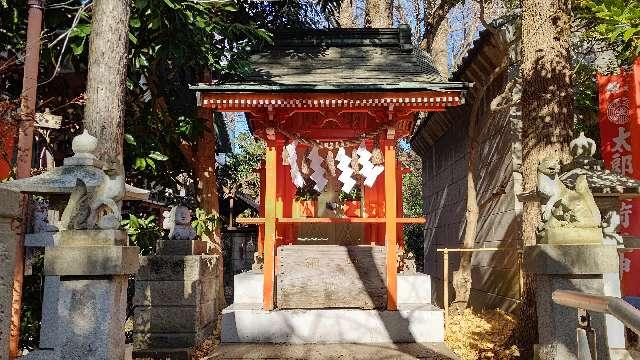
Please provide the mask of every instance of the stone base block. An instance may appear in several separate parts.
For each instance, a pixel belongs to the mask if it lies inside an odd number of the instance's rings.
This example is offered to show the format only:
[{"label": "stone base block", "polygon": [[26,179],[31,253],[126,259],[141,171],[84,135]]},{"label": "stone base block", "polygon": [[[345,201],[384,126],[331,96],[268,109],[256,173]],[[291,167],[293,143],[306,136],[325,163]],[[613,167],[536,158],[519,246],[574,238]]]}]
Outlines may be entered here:
[{"label": "stone base block", "polygon": [[223,310],[221,341],[225,343],[287,343],[294,344],[317,343],[387,343],[444,342],[444,312],[430,304],[400,304],[398,311],[347,309],[281,310],[269,311],[260,310],[261,304],[234,304]]},{"label": "stone base block", "polygon": [[407,275],[399,274],[397,278],[397,289],[398,303],[417,304],[431,304],[431,280],[430,275],[418,273],[420,274]]},{"label": "stone base block", "polygon": [[125,275],[137,273],[138,268],[139,248],[135,246],[59,246],[45,249],[44,275],[73,276]]},{"label": "stone base block", "polygon": [[215,309],[215,301],[195,306],[137,306],[134,310],[134,332],[161,333],[195,332],[214,322],[216,318]]},{"label": "stone base block", "polygon": [[126,232],[121,230],[66,230],[58,232],[58,245],[63,246],[128,246],[128,237]]},{"label": "stone base block", "polygon": [[215,322],[194,332],[174,332],[160,333],[138,332],[133,332],[133,345],[136,352],[146,350],[173,349],[190,348],[199,344],[207,338],[213,335],[216,324]]},{"label": "stone base block", "polygon": [[593,274],[614,273],[619,271],[619,259],[616,245],[555,245],[541,244],[533,246],[526,246],[523,254],[524,266],[524,271],[539,274],[571,274],[575,275],[582,274]]},{"label": "stone base block", "polygon": [[181,256],[177,255],[175,256],[146,256],[140,258],[140,267],[136,275],[136,280],[169,281],[174,280],[178,281],[197,280],[204,278],[208,278],[217,277],[218,262],[218,255],[197,255]]},{"label": "stone base block", "polygon": [[128,349],[125,345],[125,337],[123,326],[126,316],[126,308],[127,276],[115,276],[111,279],[99,280],[62,280],[59,287],[58,316],[58,324],[54,351],[59,352],[61,356],[55,358],[62,359],[107,360],[124,360]]},{"label": "stone base block", "polygon": [[208,241],[196,240],[191,241],[185,240],[158,240],[156,243],[156,251],[158,255],[205,255],[208,253],[209,245]]},{"label": "stone base block", "polygon": [[263,272],[250,271],[234,275],[234,303],[263,304]]},{"label": "stone base block", "polygon": [[133,359],[158,360],[192,360],[192,352],[191,348],[180,348],[178,349],[167,349],[145,350],[141,350],[133,352]]},{"label": "stone base block", "polygon": [[207,278],[200,280],[172,281],[156,281],[136,280],[135,285],[135,294],[133,300],[133,306],[194,306],[210,302],[215,301],[215,278]]}]

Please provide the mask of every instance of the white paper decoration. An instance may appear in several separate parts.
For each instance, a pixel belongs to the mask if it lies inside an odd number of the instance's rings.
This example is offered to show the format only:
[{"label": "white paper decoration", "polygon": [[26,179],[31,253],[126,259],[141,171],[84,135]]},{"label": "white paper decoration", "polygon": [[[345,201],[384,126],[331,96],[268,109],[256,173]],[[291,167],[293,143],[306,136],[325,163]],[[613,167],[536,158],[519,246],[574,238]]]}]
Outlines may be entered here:
[{"label": "white paper decoration", "polygon": [[308,158],[310,161],[310,167],[313,171],[309,177],[317,184],[313,187],[316,191],[321,192],[323,191],[328,181],[325,177],[325,171],[322,166],[323,158],[319,154],[317,146],[314,146],[308,156]]},{"label": "white paper decoration", "polygon": [[290,172],[292,181],[297,188],[302,188],[305,184],[304,179],[298,167],[297,160],[297,154],[296,150],[298,142],[294,140],[285,147],[287,152],[289,156],[288,161],[290,165]]},{"label": "white paper decoration", "polygon": [[337,179],[343,183],[342,191],[346,193],[352,192],[351,191],[356,182],[352,177],[353,171],[350,166],[351,162],[351,157],[347,156],[345,151],[343,147],[340,147],[337,154],[336,159],[338,162],[337,168],[341,171],[341,175]]},{"label": "white paper decoration", "polygon": [[361,166],[360,173],[364,178],[364,186],[372,187],[376,180],[379,175],[383,172],[384,168],[382,165],[375,166],[371,163],[370,159],[372,155],[366,148],[366,147],[361,144],[357,151],[358,158],[358,162]]}]

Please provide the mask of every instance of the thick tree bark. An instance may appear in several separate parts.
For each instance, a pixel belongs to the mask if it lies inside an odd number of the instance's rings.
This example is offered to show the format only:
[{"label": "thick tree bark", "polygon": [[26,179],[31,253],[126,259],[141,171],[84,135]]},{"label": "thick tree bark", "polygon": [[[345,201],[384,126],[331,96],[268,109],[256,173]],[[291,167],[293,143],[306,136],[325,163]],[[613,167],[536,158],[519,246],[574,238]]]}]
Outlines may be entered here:
[{"label": "thick tree bark", "polygon": [[421,43],[422,48],[430,51],[438,32],[438,30],[443,22],[447,21],[447,17],[451,9],[462,0],[441,0],[435,8],[433,4],[432,0],[423,0],[425,9],[424,24],[424,37]]},{"label": "thick tree bark", "polygon": [[[557,154],[563,159],[568,159],[568,145],[571,139],[574,109],[573,102],[570,44],[571,13],[569,0],[522,0],[522,64],[520,69],[522,81],[522,131],[523,165],[522,170],[524,192],[536,189],[537,167],[539,161],[550,154]],[[535,278],[530,274],[526,274],[522,291],[523,300],[520,317],[521,328],[518,337],[527,351],[537,339],[535,292]],[[540,218],[540,210],[538,202],[526,202],[524,206],[522,217],[522,237],[523,245],[534,245],[536,241],[535,230]]]},{"label": "thick tree bark", "polygon": [[444,79],[448,79],[449,75],[448,56],[448,38],[450,27],[446,18],[439,24],[430,49],[430,53],[435,67],[444,78]]},{"label": "thick tree bark", "polygon": [[[198,108],[198,116],[205,125],[205,129],[201,137],[196,142],[191,152],[193,155],[192,164],[194,169],[196,198],[199,207],[209,213],[213,213],[219,216],[219,201],[217,187],[217,181],[215,169],[216,159],[215,160],[216,148],[216,136],[214,128],[214,115],[212,109]],[[219,255],[218,264],[218,310],[221,310],[225,305],[224,294],[222,236],[218,227],[212,237],[203,234],[202,240],[209,241],[211,246],[211,255]]]},{"label": "thick tree bark", "polygon": [[95,0],[93,4],[91,31],[89,46],[88,73],[84,119],[85,129],[98,139],[97,157],[124,174],[123,161],[123,142],[125,86],[127,67],[128,30],[130,10],[128,0]]},{"label": "thick tree bark", "polygon": [[388,28],[392,26],[393,22],[393,0],[366,0],[365,9],[365,27],[376,28]]},{"label": "thick tree bark", "polygon": [[356,27],[354,13],[353,0],[341,0],[340,5],[338,16],[338,24],[340,28],[352,28]]}]

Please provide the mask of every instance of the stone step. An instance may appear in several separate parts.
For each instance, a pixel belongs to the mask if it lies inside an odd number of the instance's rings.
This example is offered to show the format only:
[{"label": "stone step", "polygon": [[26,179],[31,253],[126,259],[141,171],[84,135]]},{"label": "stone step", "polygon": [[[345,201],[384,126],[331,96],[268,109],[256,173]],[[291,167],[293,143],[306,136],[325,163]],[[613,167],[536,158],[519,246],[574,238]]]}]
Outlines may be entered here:
[{"label": "stone step", "polygon": [[[398,303],[410,303],[431,304],[431,279],[429,275],[419,273],[410,275],[399,274],[397,278]],[[234,303],[250,304],[253,303],[262,303],[263,299],[263,272],[249,271],[234,276]]]},{"label": "stone step", "polygon": [[350,309],[305,309],[264,311],[261,304],[233,304],[222,311],[222,325],[221,342],[226,343],[278,343],[301,344],[326,343],[353,343],[357,344],[378,343],[413,343],[432,342],[439,343],[444,341],[444,314],[442,310],[430,304],[399,304],[398,311]]},{"label": "stone step", "polygon": [[226,343],[221,345],[211,354],[210,359],[292,359],[325,360],[341,359],[366,360],[390,359],[399,360],[422,359],[457,360],[457,356],[442,343],[418,343],[396,344],[310,344],[302,345],[280,344],[232,344]]}]

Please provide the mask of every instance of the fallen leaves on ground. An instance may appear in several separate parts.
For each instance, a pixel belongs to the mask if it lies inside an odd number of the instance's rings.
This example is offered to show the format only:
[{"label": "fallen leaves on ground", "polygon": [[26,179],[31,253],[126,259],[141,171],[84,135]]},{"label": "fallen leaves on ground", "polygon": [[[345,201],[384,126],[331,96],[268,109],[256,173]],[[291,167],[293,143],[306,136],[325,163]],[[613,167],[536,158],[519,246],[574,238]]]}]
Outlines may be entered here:
[{"label": "fallen leaves on ground", "polygon": [[491,359],[502,360],[519,359],[519,349],[509,341],[518,321],[514,316],[499,310],[490,310],[478,312],[466,308],[461,314],[450,314],[445,336],[445,341],[451,350],[459,356],[461,360]]},{"label": "fallen leaves on ground", "polygon": [[193,359],[197,360],[210,358],[218,344],[219,340],[215,336],[211,336],[206,338],[202,343],[197,346],[193,348],[193,354],[192,352]]}]

